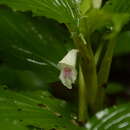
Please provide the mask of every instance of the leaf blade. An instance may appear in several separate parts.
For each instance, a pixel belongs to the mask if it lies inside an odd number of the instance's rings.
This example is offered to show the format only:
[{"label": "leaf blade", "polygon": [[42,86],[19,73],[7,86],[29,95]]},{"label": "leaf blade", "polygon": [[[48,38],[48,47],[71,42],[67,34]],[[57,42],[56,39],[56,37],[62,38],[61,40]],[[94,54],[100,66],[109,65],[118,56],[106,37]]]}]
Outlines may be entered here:
[{"label": "leaf blade", "polygon": [[[86,123],[86,127],[89,129],[87,130],[100,129],[107,129],[105,130],[113,129],[117,129],[121,128],[126,129],[130,127],[130,113],[129,115],[130,111],[129,108],[130,104],[128,103],[129,104],[124,104],[119,106],[113,107],[109,109],[106,109],[102,111],[97,113],[95,117],[90,120],[90,123],[89,121],[87,125]],[[126,123],[128,124],[125,124]]]},{"label": "leaf blade", "polygon": [[4,4],[7,5],[15,10],[24,11],[32,11],[34,15],[39,16],[46,16],[46,17],[54,19],[59,21],[60,22],[68,23],[75,22],[75,21],[77,18],[78,10],[77,12],[76,5],[77,4],[76,0],[27,0],[29,1],[23,0],[1,0],[0,3],[0,4]]},{"label": "leaf blade", "polygon": [[9,125],[13,127],[14,126],[16,125],[16,128],[21,126],[26,128],[30,126],[36,127],[39,128],[50,129],[55,128],[59,130],[63,130],[67,128],[69,129],[73,129],[77,130],[80,129],[79,127],[74,125],[71,121],[73,118],[71,117],[72,111],[72,106],[70,106],[65,101],[54,98],[51,94],[45,91],[37,91],[30,93],[32,92],[24,92],[18,93],[5,89],[5,85],[3,88],[1,85],[0,91],[1,95],[0,96],[0,113],[1,111],[0,120],[3,122],[0,122],[0,127],[2,124],[3,123],[9,123]]},{"label": "leaf blade", "polygon": [[[64,43],[68,42],[69,40],[67,36],[68,36],[68,32],[64,31],[64,29],[60,25],[53,21],[43,18],[33,19],[35,18],[30,17],[30,15],[20,14],[22,13],[12,12],[11,10],[5,9],[0,8],[0,34],[1,32],[0,39],[0,46],[1,44],[0,52],[1,56],[0,54],[1,59],[3,59],[3,63],[16,69],[29,70],[37,72],[40,72],[47,82],[54,81],[56,81],[58,76],[58,71],[57,66],[56,68],[58,62],[67,52],[67,50]],[[64,36],[65,34],[66,38]]]}]

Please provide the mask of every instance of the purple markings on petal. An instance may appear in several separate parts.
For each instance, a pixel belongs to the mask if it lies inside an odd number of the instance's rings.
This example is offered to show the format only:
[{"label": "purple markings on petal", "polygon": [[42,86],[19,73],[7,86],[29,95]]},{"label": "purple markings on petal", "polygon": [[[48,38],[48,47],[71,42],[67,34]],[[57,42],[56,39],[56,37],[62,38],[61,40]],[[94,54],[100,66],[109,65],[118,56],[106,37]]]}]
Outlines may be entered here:
[{"label": "purple markings on petal", "polygon": [[72,74],[72,69],[71,69],[67,67],[66,68],[65,66],[63,75],[65,79],[67,78],[71,78]]}]

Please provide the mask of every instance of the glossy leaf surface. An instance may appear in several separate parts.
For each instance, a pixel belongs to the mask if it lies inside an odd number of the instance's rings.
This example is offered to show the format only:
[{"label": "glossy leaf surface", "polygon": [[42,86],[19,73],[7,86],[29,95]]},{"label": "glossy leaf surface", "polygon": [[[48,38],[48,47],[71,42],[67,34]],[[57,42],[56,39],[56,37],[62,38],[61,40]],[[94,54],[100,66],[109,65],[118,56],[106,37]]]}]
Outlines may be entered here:
[{"label": "glossy leaf surface", "polygon": [[94,118],[90,120],[90,122],[86,124],[86,126],[88,129],[89,130],[116,130],[120,129],[127,130],[129,127],[130,129],[130,108],[129,110],[130,104],[124,104],[126,105],[116,106],[110,109],[106,109],[100,112],[98,112]]},{"label": "glossy leaf surface", "polygon": [[1,0],[0,3],[1,4],[7,5],[8,6],[15,10],[24,11],[32,11],[34,15],[39,16],[46,16],[46,17],[54,19],[60,22],[69,23],[74,23],[77,18],[78,15],[77,4],[76,0]]},{"label": "glossy leaf surface", "polygon": [[[45,91],[41,91],[41,90],[33,92],[21,92],[17,93],[7,89],[5,86],[1,86],[0,91],[1,95],[0,96],[0,123],[1,129],[5,130],[8,128],[13,128],[13,130],[19,130],[17,129],[25,130],[30,128],[37,129],[47,129],[45,130],[53,129],[62,130],[66,129],[70,130],[74,129],[77,130],[80,128],[72,123],[76,121],[73,119],[75,115],[72,111],[73,109],[72,110],[73,107],[65,102],[65,101],[54,98],[52,95]],[[9,125],[4,125],[7,124]]]},{"label": "glossy leaf surface", "polygon": [[57,71],[58,73],[57,65],[58,61],[67,53],[66,44],[68,39],[64,37],[64,35],[68,36],[68,32],[64,31],[63,27],[56,23],[57,22],[50,21],[44,18],[31,18],[28,14],[27,16],[23,14],[14,12],[10,11],[12,10],[4,9],[0,8],[0,34],[1,32],[0,39],[0,56],[1,62],[14,67],[18,69],[31,70],[44,74],[45,80],[46,81],[57,80]]}]

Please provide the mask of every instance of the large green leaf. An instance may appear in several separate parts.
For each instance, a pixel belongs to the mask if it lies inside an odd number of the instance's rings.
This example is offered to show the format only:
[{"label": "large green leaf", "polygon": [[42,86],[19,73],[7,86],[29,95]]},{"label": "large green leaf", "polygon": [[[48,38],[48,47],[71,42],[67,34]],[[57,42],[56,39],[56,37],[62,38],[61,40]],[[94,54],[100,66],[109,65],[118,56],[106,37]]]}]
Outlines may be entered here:
[{"label": "large green leaf", "polygon": [[26,92],[22,92],[18,93],[8,90],[5,86],[3,88],[1,85],[0,94],[0,128],[4,130],[8,130],[8,128],[14,128],[11,130],[17,130],[20,128],[23,130],[29,129],[29,127],[33,127],[37,130],[36,128],[48,130],[52,129],[61,130],[66,130],[64,129],[71,130],[78,130],[78,129],[82,130],[82,128],[80,128],[72,123],[76,121],[72,118],[75,118],[75,115],[72,108],[73,108],[72,105],[67,104],[65,101],[54,98],[52,95],[45,91]]},{"label": "large green leaf", "polygon": [[13,12],[10,10],[0,8],[0,47],[0,59],[2,59],[4,63],[12,65],[16,68],[20,68],[26,70],[30,69],[28,70],[38,71],[42,73],[40,74],[44,74],[45,80],[45,81],[49,82],[47,81],[57,80],[57,71],[58,73],[56,66],[59,60],[64,56],[67,51],[65,46],[66,46],[65,42],[66,42],[69,35],[68,34],[65,30],[65,29],[59,26],[60,25],[54,22],[55,21],[50,21],[44,18],[31,18],[28,14],[28,16],[19,13]]},{"label": "large green leaf", "polygon": [[0,0],[0,4],[8,5],[8,6],[13,8],[14,10],[25,11],[31,11],[35,14],[33,15],[40,16],[45,16],[49,18],[52,18],[60,22],[68,23],[72,23],[76,22],[77,16],[78,18],[78,13],[77,4],[76,0]]},{"label": "large green leaf", "polygon": [[106,109],[100,112],[98,112],[94,118],[90,120],[91,121],[87,123],[86,126],[88,129],[89,130],[115,130],[119,129],[128,130],[130,127],[130,103],[128,104],[123,105],[119,106],[116,106],[110,109]]},{"label": "large green leaf", "polygon": [[48,85],[45,85],[45,82],[43,78],[37,74],[31,71],[24,71],[18,70],[5,66],[0,66],[0,84],[5,85],[6,85],[10,88],[18,90],[34,90],[42,88],[43,89],[48,89]]}]

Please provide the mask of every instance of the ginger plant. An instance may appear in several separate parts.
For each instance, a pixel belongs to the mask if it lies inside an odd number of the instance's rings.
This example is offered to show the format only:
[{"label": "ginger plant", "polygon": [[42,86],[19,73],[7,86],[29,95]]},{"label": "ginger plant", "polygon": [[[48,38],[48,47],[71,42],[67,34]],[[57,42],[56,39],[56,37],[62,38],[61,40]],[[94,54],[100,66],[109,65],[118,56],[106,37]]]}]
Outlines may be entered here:
[{"label": "ginger plant", "polygon": [[[74,51],[73,53],[74,49],[69,51],[67,55],[59,62],[58,66],[60,65],[61,74],[60,75],[60,79],[65,86],[70,89],[72,89],[72,84],[74,84],[77,78],[78,83],[77,81],[76,83],[78,88],[79,94],[79,122],[85,123],[89,118],[90,114],[87,113],[94,113],[98,111],[99,110],[103,109],[105,100],[106,100],[105,95],[105,89],[107,86],[112,60],[113,55],[117,37],[125,23],[128,21],[129,17],[127,14],[122,14],[122,19],[120,19],[120,15],[116,14],[117,13],[113,14],[109,13],[103,9],[100,9],[102,4],[101,0],[86,1],[84,0],[81,4],[80,17],[79,22],[78,20],[75,26],[74,26],[67,24],[66,25],[70,32],[75,46],[75,53]],[[96,40],[96,32],[99,33],[98,36],[100,40]],[[96,48],[92,47],[96,45],[92,45],[97,43]],[[77,60],[77,69],[76,66],[76,58]],[[92,42],[94,38],[94,43],[92,43]],[[101,30],[103,33],[100,34]],[[99,17],[99,19],[96,18]]]}]

